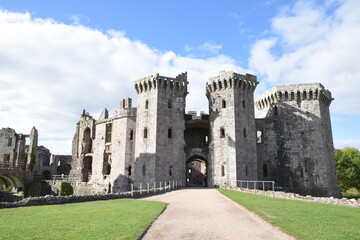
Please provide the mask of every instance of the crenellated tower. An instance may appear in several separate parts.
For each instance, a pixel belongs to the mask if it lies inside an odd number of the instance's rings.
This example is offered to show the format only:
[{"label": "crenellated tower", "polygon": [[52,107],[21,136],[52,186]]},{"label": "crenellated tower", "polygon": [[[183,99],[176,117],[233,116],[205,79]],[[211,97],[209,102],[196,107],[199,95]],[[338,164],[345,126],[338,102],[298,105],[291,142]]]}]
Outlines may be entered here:
[{"label": "crenellated tower", "polygon": [[210,78],[206,86],[206,94],[209,101],[210,139],[209,152],[210,160],[212,167],[211,172],[212,178],[217,185],[225,182],[234,184],[235,180],[257,180],[257,174],[256,149],[254,110],[254,91],[258,83],[255,76],[249,74],[243,75],[235,73],[231,71],[221,71],[219,75],[214,77]]},{"label": "crenellated tower", "polygon": [[184,146],[185,148],[184,138],[185,122],[184,118],[185,108],[185,98],[187,94],[187,72],[178,75],[174,78],[162,76],[158,74],[153,75],[140,79],[135,82],[135,88],[138,95],[138,102],[136,124],[135,151],[134,181],[141,182],[167,181],[184,179],[185,159]]},{"label": "crenellated tower", "polygon": [[255,102],[260,114],[263,119],[257,119],[257,124],[258,138],[258,168],[263,170],[259,172],[259,177],[266,180],[271,179],[276,181],[279,186],[299,193],[329,196],[340,196],[337,179],[329,107],[333,99],[331,94],[321,83],[311,83],[307,84],[297,84],[277,86],[267,91]]}]

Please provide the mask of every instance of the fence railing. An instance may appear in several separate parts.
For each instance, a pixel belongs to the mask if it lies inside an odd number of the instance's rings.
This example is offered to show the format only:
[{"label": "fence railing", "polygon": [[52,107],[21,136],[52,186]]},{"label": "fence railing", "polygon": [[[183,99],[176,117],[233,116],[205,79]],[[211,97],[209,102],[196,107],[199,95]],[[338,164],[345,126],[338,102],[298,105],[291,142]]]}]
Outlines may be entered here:
[{"label": "fence railing", "polygon": [[130,188],[131,196],[134,197],[135,195],[152,194],[162,192],[164,192],[180,188],[187,186],[186,185],[185,181],[179,180],[172,180],[174,181],[169,181],[141,183],[134,183],[130,184]]},{"label": "fence railing", "polygon": [[220,187],[230,187],[239,188],[240,192],[243,188],[245,192],[251,192],[261,194],[266,192],[267,191],[271,191],[273,196],[274,195],[275,187],[275,181],[259,181],[239,180],[235,180],[233,181],[226,181],[214,182],[214,184]]},{"label": "fence railing", "polygon": [[29,165],[27,163],[26,168],[27,169],[22,169],[20,165],[18,164],[4,163],[0,163],[0,169],[8,169],[23,170],[27,170],[29,169]]}]

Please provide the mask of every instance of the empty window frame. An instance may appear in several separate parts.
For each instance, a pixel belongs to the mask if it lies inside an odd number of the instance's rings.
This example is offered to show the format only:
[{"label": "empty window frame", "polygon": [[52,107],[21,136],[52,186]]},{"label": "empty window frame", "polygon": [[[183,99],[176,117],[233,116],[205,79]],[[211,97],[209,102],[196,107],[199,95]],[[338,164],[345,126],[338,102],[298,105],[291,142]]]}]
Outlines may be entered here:
[{"label": "empty window frame", "polygon": [[173,166],[170,166],[169,169],[169,176],[173,176]]},{"label": "empty window frame", "polygon": [[222,128],[220,130],[220,138],[225,138],[225,130],[226,129]]},{"label": "empty window frame", "polygon": [[148,129],[146,128],[144,128],[143,136],[145,140],[148,136]]},{"label": "empty window frame", "polygon": [[147,99],[145,102],[145,109],[148,109],[149,107],[149,101]]},{"label": "empty window frame", "polygon": [[257,136],[256,137],[257,143],[263,143],[263,131],[261,130],[257,130]]},{"label": "empty window frame", "polygon": [[226,100],[223,99],[222,102],[222,108],[226,108]]},{"label": "empty window frame", "polygon": [[300,138],[303,143],[305,140],[305,133],[303,132],[300,133]]},{"label": "empty window frame", "polygon": [[129,137],[132,142],[134,135],[134,131],[132,130],[130,130],[130,136]]},{"label": "empty window frame", "polygon": [[108,124],[106,124],[106,132],[105,141],[106,143],[111,142],[112,126],[112,124],[110,123]]},{"label": "empty window frame", "polygon": [[172,107],[172,101],[170,99],[168,102],[168,109],[171,109]]},{"label": "empty window frame", "polygon": [[168,138],[172,138],[172,129],[170,127],[168,130]]},{"label": "empty window frame", "polygon": [[246,138],[247,136],[247,132],[245,127],[243,130],[243,137]]},{"label": "empty window frame", "polygon": [[224,177],[225,175],[225,167],[223,164],[221,167],[221,176]]}]

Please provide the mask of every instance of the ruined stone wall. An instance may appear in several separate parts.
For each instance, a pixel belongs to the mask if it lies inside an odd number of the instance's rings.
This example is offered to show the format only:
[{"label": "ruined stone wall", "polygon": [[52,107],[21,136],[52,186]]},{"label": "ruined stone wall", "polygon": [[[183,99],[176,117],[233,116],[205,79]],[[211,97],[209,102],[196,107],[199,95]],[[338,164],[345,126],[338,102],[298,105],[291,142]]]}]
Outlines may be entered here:
[{"label": "ruined stone wall", "polygon": [[15,131],[16,130],[14,130],[10,128],[2,128],[0,131],[0,164],[4,165],[5,166],[10,166],[14,167],[17,163],[16,159],[17,157],[17,143],[19,138]]},{"label": "ruined stone wall", "polygon": [[[36,156],[38,138],[38,134],[36,129],[34,126],[31,130],[30,134],[17,134],[14,129],[8,128],[2,128],[0,131],[0,164],[4,164],[9,168],[17,168],[25,170],[28,164],[29,164],[31,152],[33,152]],[[29,145],[26,145],[26,139],[28,140]]]},{"label": "ruined stone wall", "polygon": [[256,151],[255,132],[254,107],[253,92],[257,84],[256,77],[249,75],[242,75],[231,72],[223,72],[219,74],[221,75],[210,78],[207,87],[207,96],[209,100],[210,130],[211,134],[210,153],[211,162],[213,166],[212,177],[215,182],[234,181],[240,179],[249,179],[253,180],[257,179]]},{"label": "ruined stone wall", "polygon": [[[326,90],[321,84],[304,84],[280,86],[276,87],[265,92],[257,103],[261,115],[267,118],[273,118],[277,126],[277,138],[278,148],[281,152],[278,159],[279,168],[274,177],[283,188],[300,193],[305,193],[320,195],[329,195],[338,196],[340,193],[337,185],[333,179],[337,177],[331,166],[335,167],[335,162],[332,144],[330,121],[328,107],[332,99],[330,92]],[[265,158],[260,161],[266,161]],[[331,144],[326,142],[331,141]]]}]

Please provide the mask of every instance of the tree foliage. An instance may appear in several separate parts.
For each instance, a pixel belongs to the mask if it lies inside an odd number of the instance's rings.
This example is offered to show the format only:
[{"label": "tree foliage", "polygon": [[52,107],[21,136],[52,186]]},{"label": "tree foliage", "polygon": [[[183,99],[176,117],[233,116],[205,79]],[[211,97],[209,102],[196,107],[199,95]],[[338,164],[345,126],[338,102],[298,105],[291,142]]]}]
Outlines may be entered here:
[{"label": "tree foliage", "polygon": [[73,193],[73,188],[70,183],[66,182],[61,182],[60,189],[60,194],[63,196],[72,195]]},{"label": "tree foliage", "polygon": [[357,148],[347,147],[342,149],[335,149],[336,166],[339,183],[342,192],[344,192],[351,188],[356,188],[360,192],[360,152]]}]

